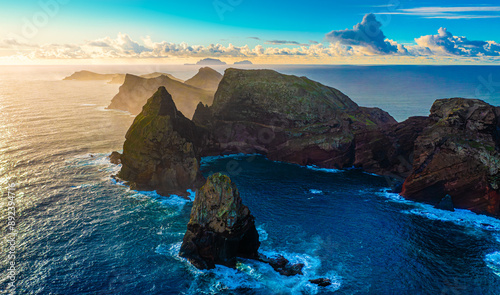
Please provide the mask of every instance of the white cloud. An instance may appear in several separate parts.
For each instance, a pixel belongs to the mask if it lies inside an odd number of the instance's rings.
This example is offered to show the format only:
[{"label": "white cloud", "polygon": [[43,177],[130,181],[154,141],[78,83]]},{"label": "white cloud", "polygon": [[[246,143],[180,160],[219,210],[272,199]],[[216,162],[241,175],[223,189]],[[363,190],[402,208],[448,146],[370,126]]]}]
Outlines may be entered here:
[{"label": "white cloud", "polygon": [[437,35],[428,35],[415,39],[415,41],[419,47],[430,49],[428,50],[434,54],[464,56],[472,57],[481,56],[500,56],[500,44],[493,41],[475,41],[469,40],[465,37],[455,36],[445,28],[440,28]]},{"label": "white cloud", "polygon": [[144,59],[167,58],[177,59],[196,58],[240,58],[273,61],[281,62],[307,60],[320,62],[326,60],[343,60],[361,58],[368,60],[376,57],[380,60],[403,58],[408,60],[441,58],[469,60],[474,59],[492,62],[500,62],[500,44],[493,41],[472,41],[465,37],[455,36],[444,28],[440,28],[437,35],[427,35],[416,38],[414,44],[401,44],[394,40],[387,38],[381,30],[382,25],[373,14],[367,14],[362,21],[351,29],[332,31],[324,36],[326,40],[331,42],[319,43],[311,40],[308,44],[295,41],[279,40],[265,41],[261,44],[254,47],[217,44],[203,45],[190,45],[186,43],[174,43],[165,41],[155,42],[148,36],[144,37],[139,41],[134,40],[126,34],[119,33],[116,38],[106,37],[77,44],[46,44],[40,45],[24,43],[12,38],[0,41],[0,48],[6,52],[18,51],[18,55],[10,56],[21,60],[30,59],[128,59]]},{"label": "white cloud", "polygon": [[403,15],[416,16],[424,18],[435,19],[475,19],[496,18],[500,18],[500,6],[466,6],[464,7],[421,7],[405,9],[397,9],[396,11],[388,12],[381,12],[376,14],[397,15]]},{"label": "white cloud", "polygon": [[355,46],[365,51],[369,54],[394,54],[399,53],[406,54],[407,50],[403,46],[398,44],[394,41],[389,41],[381,30],[382,24],[376,19],[375,15],[370,13],[365,15],[362,21],[353,27],[353,29],[335,30],[325,35],[325,39],[333,43],[349,46]]}]

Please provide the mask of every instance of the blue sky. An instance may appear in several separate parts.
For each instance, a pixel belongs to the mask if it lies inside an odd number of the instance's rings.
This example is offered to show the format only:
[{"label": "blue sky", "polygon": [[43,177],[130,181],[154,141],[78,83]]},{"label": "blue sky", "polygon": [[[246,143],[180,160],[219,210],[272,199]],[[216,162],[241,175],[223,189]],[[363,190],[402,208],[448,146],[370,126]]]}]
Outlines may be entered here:
[{"label": "blue sky", "polygon": [[[348,52],[353,43],[336,38],[332,40],[325,37],[329,32],[350,29],[361,21],[366,14],[374,13],[386,38],[403,45],[416,45],[415,38],[438,34],[438,29],[445,28],[455,36],[464,36],[469,40],[491,41],[500,42],[500,3],[493,1],[475,2],[462,0],[448,1],[344,1],[308,1],[218,0],[164,1],[68,0],[25,0],[0,4],[0,40],[17,39],[19,44],[30,44],[32,49],[41,44],[80,44],[108,37],[116,39],[118,33],[126,34],[130,39],[141,44],[141,38],[149,36],[152,42],[186,43],[190,45],[231,44],[235,46],[290,48],[299,44],[312,44],[318,42],[326,46],[331,42],[347,46]],[[52,14],[46,19],[40,18],[37,33],[27,39],[23,32],[26,22],[36,23],[36,18],[40,13]],[[13,49],[0,45],[5,55],[12,54]],[[286,45],[270,42],[274,40],[296,42]],[[25,52],[30,50],[29,46],[21,49],[17,45],[16,49]]]}]

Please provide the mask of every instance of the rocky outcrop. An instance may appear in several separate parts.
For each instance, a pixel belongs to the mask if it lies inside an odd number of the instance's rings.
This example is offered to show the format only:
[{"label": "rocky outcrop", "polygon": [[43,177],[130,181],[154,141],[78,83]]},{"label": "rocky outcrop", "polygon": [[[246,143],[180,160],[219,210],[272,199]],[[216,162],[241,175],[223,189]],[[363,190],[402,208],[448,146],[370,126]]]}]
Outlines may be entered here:
[{"label": "rocky outcrop", "polygon": [[111,163],[117,165],[121,164],[121,154],[119,152],[113,151],[108,157]]},{"label": "rocky outcrop", "polygon": [[439,203],[445,195],[449,194],[455,207],[469,209],[475,212],[499,216],[500,196],[499,192],[500,178],[499,130],[500,125],[499,118],[500,110],[482,101],[474,99],[453,98],[436,100],[431,109],[430,124],[415,140],[413,165],[411,175],[405,180],[401,194],[409,199],[435,204]]},{"label": "rocky outcrop", "polygon": [[127,133],[121,157],[122,168],[118,175],[122,179],[128,181],[132,189],[143,190],[154,190],[163,195],[187,195],[186,190],[198,188],[204,181],[199,169],[199,153],[205,139],[208,135],[206,130],[196,125],[178,110],[171,96],[164,87],[160,87],[147,102],[142,111],[135,119]]},{"label": "rocky outcrop", "polygon": [[157,90],[161,86],[165,87],[172,96],[179,110],[188,117],[191,118],[197,105],[200,101],[206,104],[211,104],[213,99],[213,92],[194,87],[172,79],[165,75],[160,76],[148,79],[133,75],[127,74],[124,83],[120,88],[118,94],[112,99],[111,104],[107,107],[110,109],[117,109],[127,111],[134,115],[139,113],[146,102]]},{"label": "rocky outcrop", "polygon": [[326,287],[331,285],[332,284],[330,279],[326,278],[321,278],[317,279],[313,279],[308,281],[310,282],[317,285],[321,287]]},{"label": "rocky outcrop", "polygon": [[[499,109],[479,100],[458,98],[438,100],[434,103],[429,117],[412,117],[403,122],[398,123],[388,114],[380,109],[360,107],[339,91],[303,77],[285,75],[269,70],[248,70],[228,69],[219,85],[212,107],[198,102],[192,122],[184,118],[183,124],[191,126],[183,131],[177,130],[178,134],[202,134],[191,157],[237,153],[262,153],[270,159],[304,165],[315,165],[326,168],[358,167],[370,172],[396,179],[394,189],[409,199],[437,205],[448,193],[455,208],[465,208],[477,212],[498,216],[500,203]],[[124,154],[122,162],[128,157]]]},{"label": "rocky outcrop", "polygon": [[227,69],[216,93],[213,105],[208,108],[200,104],[192,120],[209,128],[219,146],[219,153],[261,153],[267,155],[270,159],[306,165],[316,165],[329,168],[351,167],[355,161],[355,135],[367,129],[375,129],[397,122],[389,115],[377,108],[369,109],[360,107],[340,91],[305,78],[281,74],[271,70],[249,70]]},{"label": "rocky outcrop", "polygon": [[435,207],[435,208],[443,210],[452,211],[452,212],[455,211],[453,201],[451,196],[447,194]]},{"label": "rocky outcrop", "polygon": [[227,175],[217,173],[210,176],[202,187],[197,191],[191,212],[190,218],[180,251],[179,255],[187,259],[195,266],[200,269],[209,269],[214,268],[216,263],[230,267],[236,267],[236,257],[258,259],[259,236],[255,226],[254,218],[247,207],[243,204],[237,188]]},{"label": "rocky outcrop", "polygon": [[292,264],[285,258],[281,255],[277,255],[276,257],[270,257],[272,258],[267,257],[262,254],[259,254],[259,261],[270,264],[274,270],[282,275],[287,276],[303,275],[302,269],[305,265],[301,263]]},{"label": "rocky outcrop", "polygon": [[210,91],[215,93],[221,80],[222,80],[222,75],[218,72],[214,70],[209,67],[203,67],[199,69],[197,74],[191,78],[185,81],[185,84],[193,86],[202,89]]}]

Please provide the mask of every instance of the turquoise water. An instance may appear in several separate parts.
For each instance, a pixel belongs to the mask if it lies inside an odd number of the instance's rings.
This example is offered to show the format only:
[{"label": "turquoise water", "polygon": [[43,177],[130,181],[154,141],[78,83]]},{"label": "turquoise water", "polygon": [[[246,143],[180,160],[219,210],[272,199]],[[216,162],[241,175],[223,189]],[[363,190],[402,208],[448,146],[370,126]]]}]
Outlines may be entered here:
[{"label": "turquoise water", "polygon": [[[40,67],[33,69],[21,67],[0,67],[0,185],[5,205],[7,185],[16,182],[16,266],[18,272],[15,283],[18,294],[374,294],[500,294],[500,221],[461,210],[452,213],[404,200],[387,192],[388,185],[384,179],[355,170],[337,171],[270,162],[261,157],[243,156],[204,159],[203,170],[206,175],[217,171],[228,172],[241,191],[243,200],[255,216],[262,243],[261,251],[269,255],[280,253],[292,261],[305,263],[304,276],[286,278],[275,273],[268,265],[241,259],[237,271],[223,267],[208,271],[198,271],[177,255],[189,216],[191,202],[178,197],[163,197],[151,192],[132,191],[111,178],[120,168],[108,163],[106,157],[112,150],[120,150],[133,117],[126,113],[104,109],[120,86],[99,82],[60,81],[64,77],[83,67]],[[420,90],[438,89],[432,96],[441,97],[441,86],[458,92],[453,81],[474,80],[460,85],[474,94],[475,77],[498,73],[498,68],[453,68],[448,76],[441,77],[433,86],[406,88],[407,96],[397,93],[383,99],[372,90],[386,85],[370,81],[381,68],[339,67],[301,67],[281,66],[279,71],[305,75],[343,90],[362,106],[372,96],[374,106],[401,98],[399,104],[391,103],[391,114],[413,111],[408,107],[416,104],[415,114],[426,114],[430,106],[426,100],[417,103],[413,100]],[[0,255],[1,291],[7,287],[8,246],[3,242]],[[395,88],[416,73],[410,68],[392,69]],[[346,90],[333,83],[357,75],[365,92],[346,82]],[[334,284],[326,289],[308,283],[309,278],[328,277]],[[163,68],[184,79],[195,73],[195,68]],[[7,206],[2,206],[0,216],[3,241],[7,235]],[[144,66],[131,68],[138,73],[153,72],[159,69]],[[498,104],[498,91],[494,88],[487,98]],[[96,70],[112,72],[126,68],[101,67]],[[353,93],[359,91],[359,100]]]}]

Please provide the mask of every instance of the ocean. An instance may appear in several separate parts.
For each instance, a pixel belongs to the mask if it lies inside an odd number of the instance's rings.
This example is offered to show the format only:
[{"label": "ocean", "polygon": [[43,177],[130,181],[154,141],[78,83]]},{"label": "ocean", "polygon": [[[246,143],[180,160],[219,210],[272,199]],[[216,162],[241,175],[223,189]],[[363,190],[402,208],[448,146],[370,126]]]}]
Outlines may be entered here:
[{"label": "ocean", "polygon": [[[220,266],[211,271],[199,271],[177,255],[185,232],[192,202],[176,196],[164,197],[152,192],[134,191],[111,178],[120,168],[109,163],[106,157],[113,151],[122,149],[125,134],[134,117],[125,112],[104,109],[120,87],[100,81],[61,81],[64,77],[83,69],[104,73],[127,72],[139,74],[161,71],[186,79],[195,74],[197,66],[88,66],[0,66],[0,189],[2,196],[0,227],[3,242],[0,254],[0,290],[7,295],[11,262],[15,264],[15,291],[21,294],[500,294],[500,220],[461,210],[449,212],[406,200],[389,192],[389,185],[384,178],[368,174],[356,169],[330,170],[273,162],[257,155],[239,155],[203,159],[202,168],[205,175],[218,171],[228,173],[239,188],[243,201],[255,217],[262,244],[261,251],[267,255],[282,254],[291,261],[305,263],[304,276],[283,277],[263,263],[241,259],[236,270]],[[415,115],[427,115],[434,99],[453,97],[479,98],[500,106],[500,67],[488,66],[264,66],[284,73],[305,76],[341,90],[362,106],[377,106],[387,111],[399,121]],[[334,284],[325,288],[311,284],[307,280],[327,277]],[[13,237],[9,223],[12,206],[15,210],[13,230],[18,234]],[[254,64],[244,68],[265,68]],[[17,188],[8,193],[11,184]],[[216,70],[223,71],[225,67],[217,66]]]}]

